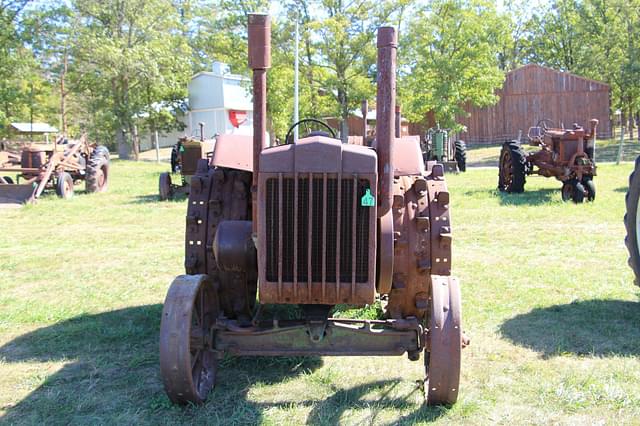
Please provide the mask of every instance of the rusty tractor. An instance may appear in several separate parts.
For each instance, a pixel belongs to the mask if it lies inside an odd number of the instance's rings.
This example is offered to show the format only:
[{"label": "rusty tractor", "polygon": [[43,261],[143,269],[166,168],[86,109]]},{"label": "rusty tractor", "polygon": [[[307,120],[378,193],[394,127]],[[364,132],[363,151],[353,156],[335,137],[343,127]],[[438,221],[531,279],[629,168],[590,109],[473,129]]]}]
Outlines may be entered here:
[{"label": "rusty tractor", "polygon": [[[191,182],[186,220],[185,275],[177,276],[167,291],[160,328],[160,366],[164,387],[172,403],[201,404],[214,386],[220,359],[226,354],[242,356],[407,355],[410,360],[424,359],[426,403],[453,404],[458,398],[462,346],[468,342],[462,335],[460,285],[452,274],[450,200],[441,164],[422,162],[419,139],[394,137],[395,78],[397,38],[394,27],[381,27],[377,34],[378,59],[376,140],[372,148],[340,142],[329,133],[316,130],[310,135],[302,134],[296,143],[266,146],[266,77],[270,62],[270,17],[251,13],[248,18],[249,65],[253,72],[254,136],[219,136],[211,160],[201,159]],[[376,320],[332,318],[331,313],[337,303],[356,307],[371,304],[380,301],[385,317]],[[274,305],[297,305],[300,313],[295,319],[283,319],[271,314]]]},{"label": "rusty tractor", "polygon": [[[196,170],[199,159],[205,159],[210,153],[207,148],[215,142],[205,140],[203,136],[203,124],[200,123],[201,135],[200,139],[185,136],[180,138],[176,144],[172,147],[171,156],[171,172],[164,172],[159,175],[159,197],[161,201],[172,199],[179,195],[188,195],[190,181]],[[179,184],[172,183],[172,174],[179,174]]]},{"label": "rusty tractor", "polygon": [[640,286],[640,211],[639,207],[640,199],[640,156],[635,161],[635,165],[634,170],[629,177],[629,187],[625,198],[626,208],[626,212],[624,217],[624,221],[626,230],[625,243],[629,253],[628,263],[632,269],[635,275],[635,284]]},{"label": "rusty tractor", "polygon": [[12,152],[8,150],[0,151],[0,204],[22,204],[36,201],[46,189],[54,189],[59,197],[67,199],[72,197],[74,193],[74,185],[84,179],[87,192],[102,192],[107,189],[109,174],[109,153],[106,147],[88,143],[86,133],[78,140],[70,140],[61,135],[53,144],[37,144],[33,143],[22,146],[18,151]]},{"label": "rusty tractor", "polygon": [[438,128],[431,128],[426,132],[422,146],[424,161],[436,161],[443,164],[445,171],[456,172],[466,172],[466,145],[464,141],[460,140],[456,140],[452,143],[450,136],[450,131]]},{"label": "rusty tractor", "polygon": [[593,118],[590,122],[591,127],[589,132],[577,124],[572,125],[572,129],[554,128],[552,120],[542,119],[536,126],[529,129],[528,136],[531,145],[539,147],[538,151],[526,153],[518,141],[505,142],[502,146],[499,163],[499,178],[498,189],[503,192],[514,193],[520,193],[524,191],[526,176],[535,174],[546,177],[554,177],[562,182],[562,201],[571,201],[581,204],[584,200],[593,201],[596,195],[596,189],[592,178],[596,175],[595,154],[596,128],[599,121]]}]

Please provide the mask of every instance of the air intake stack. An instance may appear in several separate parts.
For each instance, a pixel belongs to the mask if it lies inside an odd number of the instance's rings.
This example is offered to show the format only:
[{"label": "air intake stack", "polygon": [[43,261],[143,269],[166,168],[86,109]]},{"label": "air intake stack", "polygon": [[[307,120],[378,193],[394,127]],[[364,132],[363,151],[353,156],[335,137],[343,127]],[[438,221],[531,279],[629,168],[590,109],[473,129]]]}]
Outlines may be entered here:
[{"label": "air intake stack", "polygon": [[379,191],[380,204],[378,209],[377,216],[382,217],[390,210],[393,200],[393,147],[395,136],[396,69],[397,35],[395,28],[391,27],[382,27],[378,30],[377,42],[378,53],[377,58],[377,97],[376,120],[376,133],[378,161]]}]

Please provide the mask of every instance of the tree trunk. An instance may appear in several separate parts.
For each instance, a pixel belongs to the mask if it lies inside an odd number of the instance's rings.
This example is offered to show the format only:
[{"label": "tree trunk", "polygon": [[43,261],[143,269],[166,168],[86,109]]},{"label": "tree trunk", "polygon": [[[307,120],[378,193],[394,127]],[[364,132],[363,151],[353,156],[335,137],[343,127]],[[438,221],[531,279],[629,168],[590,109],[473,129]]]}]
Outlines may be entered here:
[{"label": "tree trunk", "polygon": [[629,137],[632,141],[633,140],[634,130],[634,119],[633,114],[631,109],[629,109],[628,120]]},{"label": "tree trunk", "polygon": [[136,125],[132,125],[131,127],[132,141],[132,148],[135,162],[139,160],[139,139],[138,130]]},{"label": "tree trunk", "polygon": [[118,153],[119,159],[128,160],[131,158],[131,147],[128,142],[126,136],[126,132],[124,128],[121,128],[116,131],[116,139],[118,142]]},{"label": "tree trunk", "polygon": [[[338,90],[338,99],[340,106],[341,113],[341,117],[340,134],[342,143],[348,143],[349,130],[348,125],[349,112],[348,107],[348,102],[347,95],[344,88],[340,87]],[[340,79],[340,76],[337,77]]]},{"label": "tree trunk", "polygon": [[61,131],[63,135],[67,136],[67,129],[66,106],[66,98],[67,94],[65,90],[65,83],[66,75],[68,68],[68,56],[66,48],[63,54],[63,66],[62,71],[60,77],[60,104],[61,126]]}]

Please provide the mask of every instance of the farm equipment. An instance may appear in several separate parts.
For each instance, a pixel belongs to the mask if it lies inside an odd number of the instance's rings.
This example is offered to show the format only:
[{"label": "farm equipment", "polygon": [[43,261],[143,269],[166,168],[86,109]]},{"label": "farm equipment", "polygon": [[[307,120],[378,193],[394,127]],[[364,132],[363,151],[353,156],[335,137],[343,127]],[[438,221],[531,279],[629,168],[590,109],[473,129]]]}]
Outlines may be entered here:
[{"label": "farm equipment", "polygon": [[[207,144],[211,144],[213,141],[205,141],[203,135],[203,127],[201,122],[201,135],[200,139],[185,136],[179,139],[177,143],[172,147],[171,156],[171,172],[164,172],[160,174],[159,181],[159,194],[160,200],[165,200],[172,199],[178,194],[189,195],[189,187],[191,178],[196,172],[197,165],[199,160],[207,158]],[[171,175],[180,173],[180,184],[173,184]]]},{"label": "farm equipment", "polygon": [[635,284],[640,286],[640,211],[639,207],[640,199],[640,156],[635,161],[635,165],[634,170],[629,177],[629,187],[625,198],[626,208],[626,212],[624,217],[624,221],[626,229],[625,243],[629,252],[629,257],[628,262],[632,269],[635,275]]},{"label": "farm equipment", "polygon": [[449,131],[438,128],[430,128],[426,133],[422,147],[424,161],[436,161],[444,165],[445,171],[458,172],[466,172],[466,145],[464,141],[458,140],[452,143],[449,135]]},{"label": "farm equipment", "polygon": [[[0,204],[19,204],[36,201],[46,189],[55,189],[58,196],[67,199],[72,197],[74,192],[74,185],[84,179],[87,192],[101,192],[107,189],[109,173],[109,153],[106,147],[89,144],[85,134],[78,140],[69,140],[62,136],[57,139],[53,144],[27,144],[20,148],[18,152],[0,151],[0,200]],[[3,175],[7,173],[15,177]]]},{"label": "farm equipment", "polygon": [[[468,343],[461,330],[460,282],[452,276],[450,199],[441,165],[431,161],[425,169],[418,140],[394,137],[395,76],[397,39],[395,28],[382,26],[377,33],[378,65],[376,139],[372,148],[342,143],[329,132],[313,131],[311,135],[302,134],[296,143],[268,147],[266,135],[266,74],[270,64],[270,18],[266,15],[250,14],[248,19],[249,65],[253,72],[254,136],[219,136],[211,160],[201,159],[191,183],[186,221],[185,254],[185,275],[178,276],[170,286],[163,307],[160,334],[160,366],[164,387],[171,401],[178,404],[203,403],[215,383],[219,362],[225,354],[242,356],[373,355],[408,355],[410,360],[424,359],[426,403],[433,404],[453,404],[458,398],[462,345]],[[359,307],[374,303],[380,299],[385,318],[375,320],[331,318],[331,313],[337,304]],[[300,313],[293,319],[283,319],[270,313],[283,304]]]},{"label": "farm equipment", "polygon": [[535,174],[547,177],[554,177],[562,182],[562,199],[566,201],[571,200],[577,203],[581,203],[586,199],[593,202],[597,192],[592,178],[596,175],[595,156],[595,143],[598,120],[594,119],[590,121],[591,128],[589,132],[577,124],[573,124],[572,129],[554,128],[552,120],[542,119],[536,126],[529,129],[528,136],[530,145],[540,147],[538,151],[526,153],[518,140],[505,142],[501,150],[499,165],[499,178],[498,189],[503,192],[514,193],[520,193],[524,191],[526,176]]}]

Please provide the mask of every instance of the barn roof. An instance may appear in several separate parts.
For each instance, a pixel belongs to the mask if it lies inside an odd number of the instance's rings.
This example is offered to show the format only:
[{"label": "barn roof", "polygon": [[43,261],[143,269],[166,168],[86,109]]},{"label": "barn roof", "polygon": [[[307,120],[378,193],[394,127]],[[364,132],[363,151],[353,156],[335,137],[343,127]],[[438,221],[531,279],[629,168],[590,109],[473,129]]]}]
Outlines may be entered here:
[{"label": "barn roof", "polygon": [[15,122],[11,123],[11,127],[15,130],[21,133],[57,133],[58,129],[46,123],[41,123],[33,122],[35,123],[23,122]]},{"label": "barn roof", "polygon": [[[520,75],[547,74],[556,78],[552,81],[558,82],[562,82],[562,87],[556,87],[552,89],[565,91],[584,90],[594,91],[601,90],[609,90],[609,85],[604,82],[584,77],[570,72],[557,70],[546,66],[530,63],[510,71],[506,74],[505,89],[507,89],[510,81],[517,79]],[[517,90],[516,84],[509,89]],[[569,86],[565,86],[566,82],[571,82]],[[546,84],[552,83],[547,81]]]}]

